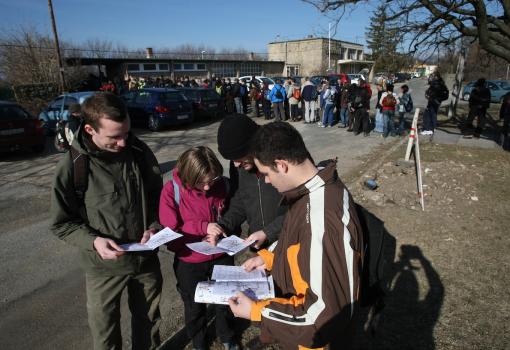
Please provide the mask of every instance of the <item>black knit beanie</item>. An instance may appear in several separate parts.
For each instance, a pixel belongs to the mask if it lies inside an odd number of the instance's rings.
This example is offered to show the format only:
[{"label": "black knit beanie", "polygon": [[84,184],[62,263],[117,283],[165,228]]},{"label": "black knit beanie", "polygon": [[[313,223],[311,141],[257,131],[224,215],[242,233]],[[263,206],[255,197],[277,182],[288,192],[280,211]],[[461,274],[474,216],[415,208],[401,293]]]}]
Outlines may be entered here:
[{"label": "black knit beanie", "polygon": [[244,157],[248,154],[248,147],[250,141],[259,127],[251,118],[243,114],[234,113],[226,117],[222,122],[219,127],[217,136],[218,150],[225,159],[232,160]]}]

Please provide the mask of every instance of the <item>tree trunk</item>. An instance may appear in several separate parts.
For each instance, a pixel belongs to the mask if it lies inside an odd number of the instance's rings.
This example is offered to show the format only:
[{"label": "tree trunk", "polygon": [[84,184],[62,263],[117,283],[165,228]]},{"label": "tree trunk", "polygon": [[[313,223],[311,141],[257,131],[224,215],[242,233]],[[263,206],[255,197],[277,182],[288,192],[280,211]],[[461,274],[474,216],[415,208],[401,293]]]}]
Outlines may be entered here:
[{"label": "tree trunk", "polygon": [[460,97],[464,72],[465,65],[467,57],[468,51],[468,47],[461,47],[461,52],[459,56],[459,60],[456,74],[455,81],[452,93],[453,97],[451,100],[449,109],[448,114],[449,119],[456,114],[456,110],[458,101]]}]

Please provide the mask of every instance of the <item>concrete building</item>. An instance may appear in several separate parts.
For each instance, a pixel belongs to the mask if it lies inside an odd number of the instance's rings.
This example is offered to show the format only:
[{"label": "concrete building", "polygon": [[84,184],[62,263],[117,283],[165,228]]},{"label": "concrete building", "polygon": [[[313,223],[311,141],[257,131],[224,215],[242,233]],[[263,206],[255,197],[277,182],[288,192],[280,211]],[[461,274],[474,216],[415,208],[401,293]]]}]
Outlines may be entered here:
[{"label": "concrete building", "polygon": [[326,74],[328,69],[331,69],[332,73],[344,73],[346,74],[357,73],[366,68],[371,69],[375,62],[373,61],[366,61],[364,53],[364,46],[360,44],[331,39],[331,46],[328,38],[314,38],[310,35],[307,39],[278,42],[273,42],[268,44],[269,60],[276,60],[285,62],[283,74],[288,76],[293,75],[308,76]]}]

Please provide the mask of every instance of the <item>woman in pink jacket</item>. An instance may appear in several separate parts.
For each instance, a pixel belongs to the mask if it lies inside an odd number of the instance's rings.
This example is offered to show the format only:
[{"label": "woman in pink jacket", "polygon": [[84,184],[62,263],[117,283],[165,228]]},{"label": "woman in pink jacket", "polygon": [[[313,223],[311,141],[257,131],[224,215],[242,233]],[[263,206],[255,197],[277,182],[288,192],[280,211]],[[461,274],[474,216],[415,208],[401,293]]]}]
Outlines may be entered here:
[{"label": "woman in pink jacket", "polygon": [[[234,265],[234,257],[227,254],[204,255],[191,250],[185,244],[194,242],[207,241],[214,245],[223,233],[222,227],[215,223],[228,207],[230,199],[228,179],[222,177],[223,168],[212,150],[204,146],[198,146],[188,150],[179,157],[176,168],[173,173],[173,180],[166,183],[161,194],[159,214],[161,224],[183,235],[183,236],[166,244],[175,253],[174,270],[178,282],[177,287],[183,300],[185,308],[185,320],[188,337],[192,340],[194,349],[200,349],[207,348],[206,333],[206,304],[194,302],[195,290],[198,282],[209,280],[215,265]],[[228,305],[216,305],[216,332],[226,349],[240,349],[233,340],[234,317]]]}]

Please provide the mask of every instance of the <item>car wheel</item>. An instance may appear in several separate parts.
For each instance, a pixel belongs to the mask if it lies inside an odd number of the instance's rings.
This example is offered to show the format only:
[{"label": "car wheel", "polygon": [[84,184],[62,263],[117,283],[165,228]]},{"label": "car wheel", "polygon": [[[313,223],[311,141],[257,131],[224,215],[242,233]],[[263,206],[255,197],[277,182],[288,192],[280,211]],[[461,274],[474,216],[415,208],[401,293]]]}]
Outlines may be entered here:
[{"label": "car wheel", "polygon": [[470,97],[470,93],[464,93],[463,98],[465,101],[468,101]]},{"label": "car wheel", "polygon": [[149,129],[153,132],[157,132],[161,130],[161,128],[159,120],[155,115],[150,115],[147,120],[147,124]]},{"label": "car wheel", "polygon": [[40,153],[44,152],[45,148],[45,144],[41,144],[41,145],[32,146],[31,148],[34,153]]}]

